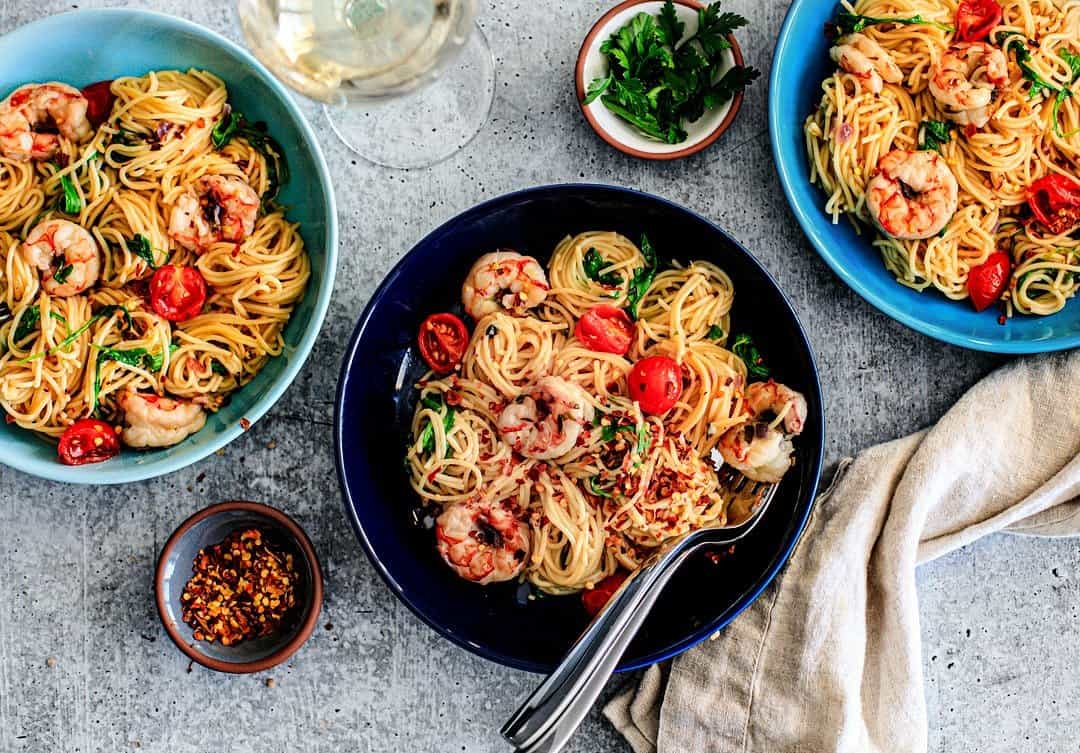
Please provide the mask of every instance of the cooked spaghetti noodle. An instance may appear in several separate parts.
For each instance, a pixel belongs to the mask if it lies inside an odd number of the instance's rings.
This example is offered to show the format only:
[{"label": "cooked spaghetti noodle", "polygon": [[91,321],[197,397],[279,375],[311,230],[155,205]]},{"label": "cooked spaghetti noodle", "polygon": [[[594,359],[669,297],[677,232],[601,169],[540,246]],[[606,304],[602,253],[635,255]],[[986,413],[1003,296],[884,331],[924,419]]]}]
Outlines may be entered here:
[{"label": "cooked spaghetti noodle", "polygon": [[[230,393],[252,379],[266,362],[283,351],[283,329],[306,288],[311,264],[297,227],[273,201],[285,159],[271,139],[256,131],[223,135],[222,128],[233,119],[224,82],[204,70],[150,72],[146,76],[115,79],[108,87],[111,106],[83,140],[67,138],[61,130],[53,152],[26,158],[0,139],[0,401],[9,421],[47,437],[60,437],[77,420],[96,416],[118,425],[124,420],[123,394],[137,393],[148,411],[176,405],[215,411]],[[160,269],[184,271],[205,281],[205,304],[185,314],[165,318],[153,303]],[[96,257],[81,268],[57,246],[56,233],[45,238],[56,257],[36,266],[29,246],[36,228],[61,228],[82,237],[72,224],[89,232]],[[207,175],[228,178],[227,189],[256,197],[242,208],[251,231],[232,236],[223,229],[237,208],[237,195],[204,194],[194,215],[186,216],[181,205]],[[56,90],[77,118],[86,105],[76,89],[51,84],[27,86],[28,90]],[[179,241],[178,218],[201,228],[198,247]],[[185,433],[167,431],[146,442],[127,442],[135,446],[164,446]],[[19,120],[15,93],[0,106],[0,116]],[[90,278],[78,285],[56,285],[73,267]]]},{"label": "cooked spaghetti noodle", "polygon": [[[619,569],[632,570],[667,541],[698,527],[725,522],[731,500],[720,489],[713,452],[730,429],[740,430],[753,414],[744,398],[748,374],[744,360],[727,348],[734,291],[730,277],[710,262],[677,263],[642,284],[642,271],[652,264],[637,245],[615,232],[586,232],[558,243],[547,270],[551,288],[534,309],[516,317],[505,310],[494,310],[478,319],[456,371],[443,377],[430,372],[418,383],[419,398],[405,460],[412,486],[423,501],[441,510],[437,535],[445,558],[464,577],[484,583],[520,575],[545,592],[559,594],[592,588]],[[632,397],[628,379],[636,361],[657,354],[669,356],[681,366],[682,396],[664,413],[650,416]],[[520,429],[507,415],[526,415],[537,391],[573,396],[552,435],[530,449],[543,449],[571,434],[563,448],[535,457],[508,438]],[[624,306],[638,316],[620,354],[590,347],[575,328],[590,311]],[[513,539],[519,548],[499,578],[477,565],[486,547],[498,550]],[[527,267],[531,259],[506,251],[504,264]],[[477,510],[494,507],[498,514],[476,523]],[[472,510],[473,519],[448,521],[463,510]],[[527,536],[507,520],[507,516],[527,527]],[[473,527],[457,536],[450,527]]]},{"label": "cooked spaghetti noodle", "polygon": [[[1080,287],[1080,247],[1075,226],[1053,228],[1032,219],[1028,209],[1033,183],[1053,174],[1075,182],[1080,164],[1080,67],[1080,0],[1002,0],[1000,22],[981,40],[961,39],[955,27],[958,9],[956,0],[860,0],[840,10],[877,18],[921,18],[924,23],[877,23],[858,31],[881,47],[897,66],[901,75],[879,87],[868,86],[861,60],[839,62],[837,71],[823,81],[821,101],[804,126],[812,182],[826,192],[825,211],[837,222],[842,214],[877,233],[873,243],[889,272],[902,284],[920,291],[931,287],[951,299],[973,298],[972,273],[999,251],[1008,254],[1005,288],[992,294],[1004,302],[1004,313],[1047,315],[1059,311]],[[916,151],[937,149],[958,185],[958,202],[941,231],[922,238],[902,238],[884,230],[868,193],[886,155],[893,150]],[[987,105],[964,114],[953,107],[970,95],[969,82],[987,89],[994,78],[991,56],[1007,65],[1006,76],[995,83]],[[972,46],[987,45],[983,68],[963,70],[964,64],[979,54]],[[927,127],[944,133],[944,144],[926,138]],[[834,52],[852,39],[838,38]]]}]

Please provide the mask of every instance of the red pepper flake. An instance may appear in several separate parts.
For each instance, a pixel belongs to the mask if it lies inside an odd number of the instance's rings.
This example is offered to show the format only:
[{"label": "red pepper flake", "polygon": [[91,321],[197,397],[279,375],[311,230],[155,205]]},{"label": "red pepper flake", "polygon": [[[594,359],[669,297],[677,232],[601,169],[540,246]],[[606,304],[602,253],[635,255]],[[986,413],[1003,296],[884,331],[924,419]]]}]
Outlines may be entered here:
[{"label": "red pepper flake", "polygon": [[245,418],[241,418],[239,422],[241,427],[243,431],[247,431],[251,425],[251,421]]},{"label": "red pepper flake", "polygon": [[999,325],[1005,326],[1004,325],[1006,324],[1006,320],[1007,320],[1006,316],[1004,313],[1000,314],[997,320]]},{"label": "red pepper flake", "polygon": [[231,532],[221,543],[200,550],[193,563],[193,575],[181,593],[182,619],[192,628],[194,639],[210,642],[220,641],[223,646],[235,645],[241,641],[271,635],[276,632],[287,614],[296,604],[295,586],[297,578],[292,555],[275,549],[263,537],[263,532],[256,528]]}]

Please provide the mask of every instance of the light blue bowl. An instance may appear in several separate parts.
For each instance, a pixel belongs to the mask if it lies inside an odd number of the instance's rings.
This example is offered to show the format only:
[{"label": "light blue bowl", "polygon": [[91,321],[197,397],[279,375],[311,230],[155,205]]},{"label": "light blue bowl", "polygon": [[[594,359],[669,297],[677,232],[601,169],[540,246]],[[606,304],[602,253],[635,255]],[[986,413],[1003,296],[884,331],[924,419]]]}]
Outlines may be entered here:
[{"label": "light blue bowl", "polygon": [[281,191],[281,203],[291,207],[288,218],[301,223],[301,232],[313,265],[306,294],[284,331],[285,351],[280,357],[271,359],[253,381],[234,393],[228,404],[209,418],[204,429],[174,447],[148,452],[125,451],[105,463],[71,467],[58,463],[55,446],[16,426],[0,427],[0,463],[42,477],[65,482],[103,484],[124,483],[163,475],[199,461],[242,434],[241,419],[254,423],[276,402],[298,373],[314,343],[328,307],[336,268],[337,217],[329,172],[313,132],[283,86],[245,50],[213,32],[182,19],[141,10],[111,9],[68,12],[31,23],[0,37],[0,97],[24,82],[57,80],[79,87],[104,79],[143,74],[151,70],[203,68],[224,79],[233,105],[254,121],[263,120],[286,151],[291,178]]},{"label": "light blue bowl", "polygon": [[932,290],[919,293],[899,284],[885,268],[878,252],[871,246],[868,231],[859,237],[845,220],[835,226],[824,210],[826,197],[820,189],[810,184],[802,124],[821,98],[820,83],[832,68],[823,26],[834,17],[840,5],[834,0],[794,0],[783,24],[774,53],[769,92],[769,127],[775,163],[785,192],[796,218],[820,255],[851,288],[885,314],[922,333],[954,345],[991,352],[1017,354],[1061,350],[1080,346],[1080,300],[1070,301],[1060,313],[1046,317],[1015,316],[1004,325],[998,324],[996,309],[976,313],[968,301],[953,301]]}]

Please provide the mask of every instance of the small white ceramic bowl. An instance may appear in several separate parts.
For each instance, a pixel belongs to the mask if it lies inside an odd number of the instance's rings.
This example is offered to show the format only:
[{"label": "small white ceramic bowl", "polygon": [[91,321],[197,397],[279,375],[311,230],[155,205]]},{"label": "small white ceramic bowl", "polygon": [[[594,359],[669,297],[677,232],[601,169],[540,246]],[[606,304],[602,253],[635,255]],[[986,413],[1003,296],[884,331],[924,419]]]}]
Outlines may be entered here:
[{"label": "small white ceramic bowl", "polygon": [[[728,128],[741,106],[743,95],[741,91],[724,105],[705,112],[698,120],[683,125],[689,137],[679,144],[670,144],[651,138],[609,111],[599,99],[582,106],[584,116],[596,133],[611,146],[629,155],[650,160],[671,160],[697,153],[716,141]],[[578,102],[583,102],[589,82],[608,75],[609,67],[606,57],[600,51],[601,44],[641,11],[657,16],[663,6],[662,0],[626,0],[610,10],[596,22],[586,37],[579,52],[575,73]],[[696,0],[674,0],[678,18],[685,23],[684,39],[694,35],[698,27],[697,10],[705,6]],[[743,66],[743,57],[735,37],[730,35],[731,48],[723,52],[724,62],[718,74],[722,75],[736,65]]]}]

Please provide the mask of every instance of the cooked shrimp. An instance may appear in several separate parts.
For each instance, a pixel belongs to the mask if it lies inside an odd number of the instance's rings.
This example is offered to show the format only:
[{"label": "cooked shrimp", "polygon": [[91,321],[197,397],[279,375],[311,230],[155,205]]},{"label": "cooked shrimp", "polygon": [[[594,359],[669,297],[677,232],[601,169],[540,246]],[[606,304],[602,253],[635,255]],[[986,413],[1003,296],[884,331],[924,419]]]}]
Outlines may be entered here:
[{"label": "cooked shrimp", "polygon": [[929,90],[950,119],[962,125],[971,125],[980,128],[988,122],[992,114],[991,104],[996,100],[998,89],[1007,84],[1009,79],[1006,56],[1001,50],[984,42],[957,43],[950,47],[932,69],[928,84]]},{"label": "cooked shrimp", "polygon": [[793,463],[793,445],[789,438],[777,428],[771,428],[766,421],[751,421],[731,428],[721,436],[718,449],[725,463],[752,480],[767,483],[778,483]]},{"label": "cooked shrimp", "polygon": [[71,296],[85,291],[97,281],[100,271],[100,259],[97,245],[92,235],[78,224],[65,220],[55,219],[41,222],[32,229],[22,247],[22,253],[27,262],[42,272],[42,288],[51,295],[61,297]]},{"label": "cooked shrimp", "polygon": [[118,404],[123,411],[124,427],[120,436],[126,445],[134,448],[157,447],[167,447],[177,444],[203,427],[207,418],[202,408],[194,403],[141,393],[129,388],[119,397]]},{"label": "cooked shrimp", "polygon": [[879,160],[877,172],[867,185],[866,204],[874,223],[890,236],[900,239],[919,239],[931,237],[943,229],[956,210],[958,202],[958,182],[941,155],[931,151],[916,151],[892,150]]},{"label": "cooked shrimp", "polygon": [[436,520],[437,547],[445,562],[462,578],[483,585],[490,583],[511,580],[524,570],[530,547],[528,526],[511,511],[500,505],[477,501],[467,501],[448,506]]},{"label": "cooked shrimp", "polygon": [[222,241],[241,242],[253,232],[260,203],[259,195],[245,182],[239,178],[216,175],[205,175],[198,179],[177,199],[170,216],[169,236],[184,248],[200,253],[208,249],[211,244]]},{"label": "cooked shrimp", "polygon": [[498,427],[501,434],[514,450],[524,456],[537,459],[551,459],[564,455],[575,446],[586,424],[592,421],[594,411],[586,392],[580,387],[556,375],[541,378],[531,390],[520,395],[503,410],[498,419]]},{"label": "cooked shrimp", "polygon": [[481,256],[474,264],[462,288],[462,301],[467,313],[475,320],[494,312],[505,311],[514,316],[523,316],[527,310],[545,301],[549,286],[543,267],[532,257],[522,255],[512,250],[500,250]]},{"label": "cooked shrimp", "polygon": [[51,82],[42,84],[27,84],[18,88],[0,104],[0,153],[9,158],[20,161],[51,159],[60,148],[59,136],[80,143],[91,136],[92,128],[86,114],[88,102],[79,90],[62,83]]},{"label": "cooked shrimp", "polygon": [[770,412],[778,417],[782,416],[782,420],[785,432],[790,435],[801,434],[808,411],[806,399],[801,393],[773,380],[751,383],[745,390],[746,405],[755,418]]},{"label": "cooked shrimp", "polygon": [[875,94],[881,93],[883,87],[883,82],[898,83],[902,81],[903,75],[890,53],[877,42],[869,37],[860,33],[854,33],[837,40],[837,44],[830,49],[830,56],[841,68],[859,78],[863,89]]}]

